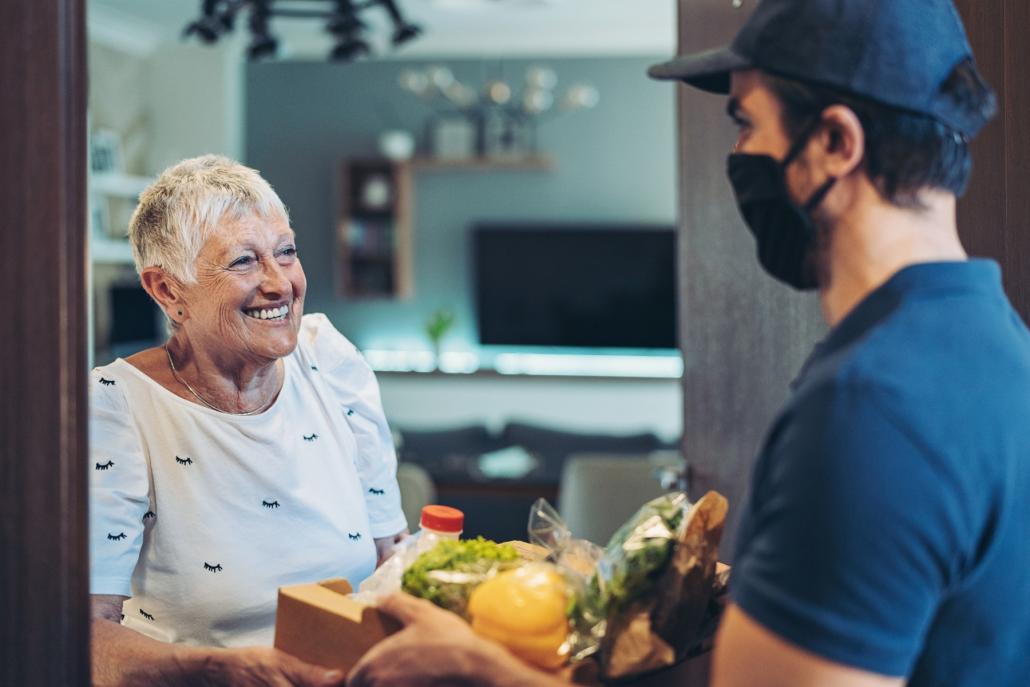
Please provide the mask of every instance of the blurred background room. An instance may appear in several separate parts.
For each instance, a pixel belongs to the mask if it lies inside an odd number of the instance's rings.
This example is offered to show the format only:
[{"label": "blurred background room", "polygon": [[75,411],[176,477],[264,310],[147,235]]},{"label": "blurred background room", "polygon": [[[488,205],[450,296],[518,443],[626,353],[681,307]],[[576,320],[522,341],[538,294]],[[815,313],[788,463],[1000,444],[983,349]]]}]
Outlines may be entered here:
[{"label": "blurred background room", "polygon": [[676,4],[671,0],[400,0],[395,2],[91,0],[88,5],[93,366],[164,341],[164,321],[138,284],[125,232],[138,193],[168,165],[191,156],[221,152],[261,171],[288,206],[309,285],[306,312],[322,312],[359,348],[376,372],[397,445],[406,511],[413,528],[421,505],[437,501],[466,511],[466,535],[524,539],[530,504],[540,496],[557,504],[577,535],[603,543],[642,502],[684,479],[679,447],[683,415],[676,290],[676,114],[674,85],[647,80],[646,67],[676,52]]}]

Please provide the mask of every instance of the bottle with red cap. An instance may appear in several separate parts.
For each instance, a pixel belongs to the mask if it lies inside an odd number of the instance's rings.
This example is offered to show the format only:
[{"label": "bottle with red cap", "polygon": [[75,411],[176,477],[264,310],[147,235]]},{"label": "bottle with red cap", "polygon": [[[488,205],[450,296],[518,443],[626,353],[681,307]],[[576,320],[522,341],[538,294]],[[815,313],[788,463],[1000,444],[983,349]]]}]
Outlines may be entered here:
[{"label": "bottle with red cap", "polygon": [[420,527],[422,535],[432,534],[438,539],[447,539],[458,540],[463,531],[464,515],[462,511],[451,507],[440,505],[427,505],[421,510]]}]

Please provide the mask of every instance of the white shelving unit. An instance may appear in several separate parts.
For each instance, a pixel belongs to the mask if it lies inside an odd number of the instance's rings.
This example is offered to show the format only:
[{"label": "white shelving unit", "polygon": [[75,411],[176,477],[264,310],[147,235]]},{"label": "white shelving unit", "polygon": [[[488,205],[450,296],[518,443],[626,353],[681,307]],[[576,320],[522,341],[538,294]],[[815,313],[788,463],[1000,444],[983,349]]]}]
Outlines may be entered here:
[{"label": "white shelving unit", "polygon": [[[89,195],[90,207],[88,236],[89,242],[90,268],[88,272],[88,291],[94,300],[94,285],[99,277],[102,284],[109,284],[113,270],[122,271],[129,269],[134,263],[128,239],[112,237],[104,227],[94,226],[94,203],[105,203],[102,213],[105,222],[123,221],[125,215],[118,215],[121,219],[114,219],[110,211],[111,202],[135,205],[140,194],[154,180],[150,177],[120,173],[91,173],[89,177]],[[96,352],[95,334],[97,310],[107,313],[106,307],[95,303],[89,308],[88,335],[90,343],[88,357],[90,367],[94,365]],[[101,314],[101,322],[108,322],[110,316]],[[97,277],[98,272],[104,276]]]},{"label": "white shelving unit", "polygon": [[99,194],[114,197],[128,198],[135,199],[154,179],[150,177],[112,172],[99,174],[93,174],[91,178],[91,184],[93,191]]},{"label": "white shelving unit", "polygon": [[[90,175],[91,202],[106,202],[110,199],[120,199],[134,203],[142,191],[154,180],[150,177],[113,172]],[[132,264],[132,256],[128,241],[124,239],[112,238],[96,227],[92,226],[92,213],[91,211],[90,252],[92,261],[96,263],[119,264]]]}]

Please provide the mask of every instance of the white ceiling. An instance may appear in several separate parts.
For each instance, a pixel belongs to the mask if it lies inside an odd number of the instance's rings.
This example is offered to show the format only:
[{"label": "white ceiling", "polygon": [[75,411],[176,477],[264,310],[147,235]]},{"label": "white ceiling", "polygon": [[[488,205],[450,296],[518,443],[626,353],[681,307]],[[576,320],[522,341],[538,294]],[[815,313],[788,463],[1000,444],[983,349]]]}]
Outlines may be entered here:
[{"label": "white ceiling", "polygon": [[[362,17],[373,26],[373,40],[378,46],[379,57],[392,58],[540,55],[544,56],[635,55],[658,56],[675,53],[675,0],[397,0],[406,16],[424,28],[424,35],[396,51],[386,50],[380,39],[389,34],[389,23],[381,10],[370,10]],[[142,52],[159,41],[178,40],[185,25],[200,14],[200,0],[89,0],[89,31],[110,41],[120,39]],[[274,19],[272,31],[280,37],[285,57],[324,59],[332,44],[318,20]]]}]

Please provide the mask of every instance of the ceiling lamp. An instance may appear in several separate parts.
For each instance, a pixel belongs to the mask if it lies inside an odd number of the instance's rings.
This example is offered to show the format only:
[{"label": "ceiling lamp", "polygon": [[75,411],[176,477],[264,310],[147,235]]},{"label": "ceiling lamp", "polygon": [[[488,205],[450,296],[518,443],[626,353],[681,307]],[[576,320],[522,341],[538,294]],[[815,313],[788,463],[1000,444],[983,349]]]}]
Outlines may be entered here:
[{"label": "ceiling lamp", "polygon": [[329,59],[348,61],[371,54],[372,50],[365,36],[369,26],[359,18],[362,12],[377,7],[385,11],[391,20],[393,28],[391,43],[396,47],[419,36],[422,28],[404,19],[396,0],[201,0],[201,17],[186,26],[183,37],[196,36],[202,43],[215,44],[222,36],[232,32],[238,15],[242,12],[249,12],[247,25],[251,35],[251,41],[247,48],[248,56],[253,60],[276,56],[280,43],[270,30],[270,21],[274,18],[314,19],[325,21],[325,30],[337,40],[329,55]]},{"label": "ceiling lamp", "polygon": [[[455,158],[475,156],[493,158],[526,158],[537,154],[537,127],[558,114],[597,107],[600,97],[597,89],[588,83],[574,83],[558,94],[558,76],[550,67],[534,66],[527,69],[521,87],[500,79],[489,79],[477,87],[470,86],[456,79],[452,71],[444,65],[433,65],[421,70],[405,68],[397,77],[401,88],[415,95],[437,112],[433,124],[438,130],[429,132],[433,142],[433,153],[439,157]],[[455,121],[464,123],[464,134],[455,127]],[[438,144],[436,140],[449,139],[448,145]],[[459,145],[449,145],[460,137],[463,142]],[[448,130],[446,137],[439,130],[441,126]]]}]

